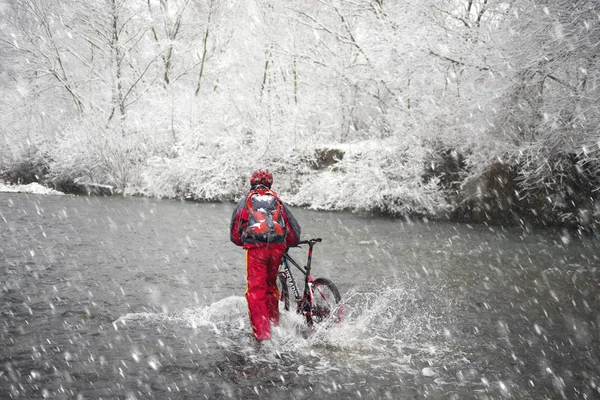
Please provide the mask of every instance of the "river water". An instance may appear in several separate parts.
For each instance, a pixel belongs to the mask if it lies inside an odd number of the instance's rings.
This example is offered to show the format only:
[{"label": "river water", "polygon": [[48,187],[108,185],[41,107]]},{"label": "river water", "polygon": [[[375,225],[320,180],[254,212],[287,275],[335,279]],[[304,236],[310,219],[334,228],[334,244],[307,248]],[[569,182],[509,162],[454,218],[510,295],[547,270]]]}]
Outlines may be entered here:
[{"label": "river water", "polygon": [[[272,342],[259,347],[252,342],[246,310],[244,252],[229,242],[228,226],[233,204],[202,204],[138,198],[97,198],[0,193],[0,398],[109,399],[293,399],[324,398],[413,399],[598,398],[600,394],[600,241],[596,238],[577,238],[565,232],[512,229],[476,225],[384,219],[366,215],[292,210],[303,227],[303,238],[322,237],[324,241],[315,247],[313,276],[333,279],[343,296],[345,321],[307,333],[300,316],[285,312]],[[295,248],[292,254],[302,259],[304,252]]]}]

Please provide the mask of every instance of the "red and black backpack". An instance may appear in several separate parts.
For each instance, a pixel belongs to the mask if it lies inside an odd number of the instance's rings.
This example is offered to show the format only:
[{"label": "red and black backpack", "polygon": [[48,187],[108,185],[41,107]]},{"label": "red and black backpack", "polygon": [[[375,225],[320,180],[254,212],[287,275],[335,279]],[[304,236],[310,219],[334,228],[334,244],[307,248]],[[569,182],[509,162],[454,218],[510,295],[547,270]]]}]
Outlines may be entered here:
[{"label": "red and black backpack", "polygon": [[248,213],[248,219],[246,227],[243,233],[244,241],[258,243],[258,242],[271,243],[285,243],[286,233],[285,222],[283,216],[283,205],[278,197],[276,193],[267,188],[251,190],[246,199],[246,206]]}]

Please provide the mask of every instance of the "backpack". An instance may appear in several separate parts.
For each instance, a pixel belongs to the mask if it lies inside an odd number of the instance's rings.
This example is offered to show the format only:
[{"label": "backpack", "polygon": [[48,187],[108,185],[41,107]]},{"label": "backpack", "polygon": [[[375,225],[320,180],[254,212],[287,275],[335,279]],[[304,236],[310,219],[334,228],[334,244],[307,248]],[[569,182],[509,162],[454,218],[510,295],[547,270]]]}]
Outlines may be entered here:
[{"label": "backpack", "polygon": [[245,241],[250,242],[285,243],[286,231],[285,222],[283,218],[283,205],[275,193],[268,189],[254,189],[248,195],[246,201],[246,205],[248,213],[248,220],[246,228],[243,234]]}]

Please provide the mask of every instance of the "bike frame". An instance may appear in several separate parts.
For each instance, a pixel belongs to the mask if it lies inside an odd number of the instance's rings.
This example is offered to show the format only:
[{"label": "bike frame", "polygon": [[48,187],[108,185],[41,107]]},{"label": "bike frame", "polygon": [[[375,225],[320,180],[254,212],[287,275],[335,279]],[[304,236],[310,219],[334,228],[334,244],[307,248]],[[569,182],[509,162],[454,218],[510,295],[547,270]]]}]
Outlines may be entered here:
[{"label": "bike frame", "polygon": [[[310,273],[311,271],[311,267],[313,248],[315,244],[321,242],[322,238],[317,238],[304,241],[300,241],[296,247],[298,247],[303,244],[308,244],[309,248],[306,266],[303,267],[290,256],[287,250],[284,252],[282,260],[283,272],[290,287],[297,304],[297,312],[302,313],[306,316],[308,324],[312,326],[313,320],[312,322],[313,311],[315,304],[312,286],[313,288],[313,279]],[[303,293],[301,294],[289,264],[291,264],[304,274],[304,284],[305,282]]]}]

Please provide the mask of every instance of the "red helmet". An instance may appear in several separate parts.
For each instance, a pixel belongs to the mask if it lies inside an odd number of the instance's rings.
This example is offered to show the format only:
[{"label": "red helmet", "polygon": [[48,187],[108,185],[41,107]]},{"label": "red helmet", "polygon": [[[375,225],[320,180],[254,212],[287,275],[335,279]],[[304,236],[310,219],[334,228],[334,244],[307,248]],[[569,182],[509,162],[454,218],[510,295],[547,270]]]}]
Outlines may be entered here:
[{"label": "red helmet", "polygon": [[250,183],[252,186],[259,185],[263,185],[269,188],[270,188],[273,183],[273,175],[266,169],[259,169],[252,174],[250,179]]}]

